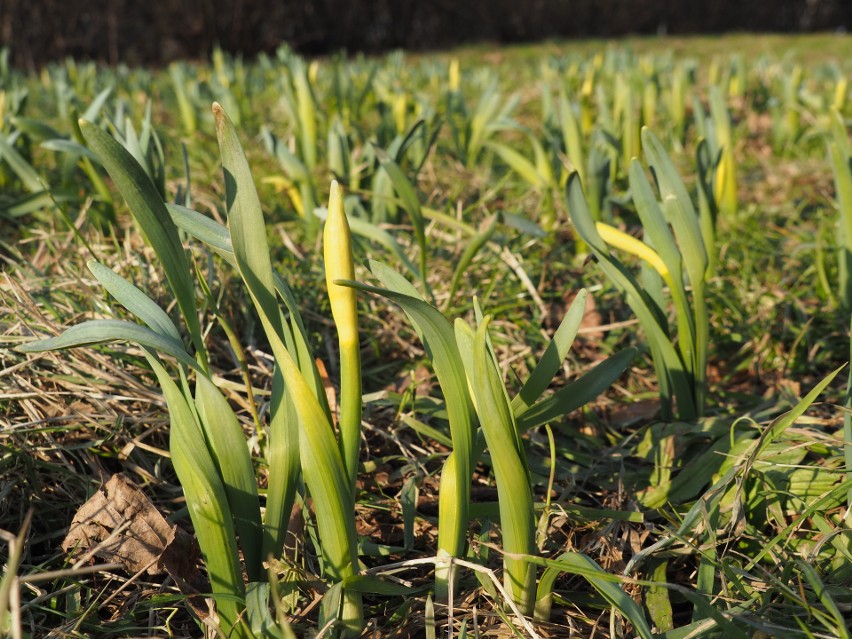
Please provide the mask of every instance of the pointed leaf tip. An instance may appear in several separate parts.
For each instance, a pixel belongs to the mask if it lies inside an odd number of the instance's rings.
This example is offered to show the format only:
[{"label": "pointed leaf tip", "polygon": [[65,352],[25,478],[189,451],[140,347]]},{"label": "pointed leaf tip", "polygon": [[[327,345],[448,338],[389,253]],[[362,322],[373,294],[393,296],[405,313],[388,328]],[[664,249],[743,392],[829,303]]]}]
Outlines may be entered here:
[{"label": "pointed leaf tip", "polygon": [[329,198],[329,214],[332,214],[332,207],[340,207],[341,212],[343,210],[342,205],[342,198],[343,194],[340,186],[336,180],[332,180],[330,187]]},{"label": "pointed leaf tip", "polygon": [[212,106],[212,110],[214,117],[215,124],[218,136],[225,126],[225,122],[227,119],[227,115],[222,106],[217,102],[213,102]]}]

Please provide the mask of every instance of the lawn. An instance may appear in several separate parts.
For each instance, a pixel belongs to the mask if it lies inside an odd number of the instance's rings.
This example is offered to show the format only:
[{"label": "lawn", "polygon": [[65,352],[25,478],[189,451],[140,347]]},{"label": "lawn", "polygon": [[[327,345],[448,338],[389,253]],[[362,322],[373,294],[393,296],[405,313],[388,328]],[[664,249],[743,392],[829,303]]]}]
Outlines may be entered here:
[{"label": "lawn", "polygon": [[0,418],[0,634],[16,637],[479,637],[848,637],[852,614],[852,399],[849,380],[852,247],[851,38],[845,35],[737,36],[557,42],[501,48],[479,45],[446,52],[304,59],[285,47],[251,61],[223,53],[161,69],[106,67],[70,59],[33,72],[15,68],[0,54]]}]

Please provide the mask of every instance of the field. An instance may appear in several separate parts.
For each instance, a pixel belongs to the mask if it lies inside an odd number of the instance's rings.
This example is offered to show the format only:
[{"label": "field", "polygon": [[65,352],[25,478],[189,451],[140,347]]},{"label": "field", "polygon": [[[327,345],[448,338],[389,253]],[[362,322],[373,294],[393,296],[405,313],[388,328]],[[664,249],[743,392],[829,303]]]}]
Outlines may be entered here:
[{"label": "field", "polygon": [[667,637],[849,637],[852,620],[852,380],[849,369],[852,296],[851,38],[840,34],[793,37],[747,35],[542,44],[502,49],[480,46],[441,53],[305,60],[286,48],[251,61],[215,51],[210,60],[154,69],[100,66],[70,59],[31,73],[16,69],[0,54],[0,410],[0,635],[14,637]]}]

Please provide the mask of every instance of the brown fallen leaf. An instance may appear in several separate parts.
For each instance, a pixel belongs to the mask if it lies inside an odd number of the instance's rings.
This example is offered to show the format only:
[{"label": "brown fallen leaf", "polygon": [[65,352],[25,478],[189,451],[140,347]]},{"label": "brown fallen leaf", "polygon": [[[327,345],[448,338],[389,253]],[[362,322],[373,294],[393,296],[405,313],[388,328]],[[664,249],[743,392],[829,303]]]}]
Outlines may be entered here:
[{"label": "brown fallen leaf", "polygon": [[[603,318],[597,308],[593,294],[588,294],[584,311],[579,330],[580,336],[592,343],[600,341],[604,336],[604,331],[599,329],[604,325]],[[567,289],[561,300],[551,303],[548,316],[544,320],[544,325],[548,330],[555,331],[563,320],[567,310],[576,297],[577,292],[572,289]]]},{"label": "brown fallen leaf", "polygon": [[335,426],[337,425],[337,417],[338,411],[337,400],[337,396],[335,388],[328,373],[324,363],[321,359],[316,358],[315,361],[317,368],[334,422]]},{"label": "brown fallen leaf", "polygon": [[143,571],[151,575],[167,573],[180,585],[189,584],[194,588],[201,577],[196,568],[200,553],[195,539],[182,529],[168,522],[138,487],[122,474],[116,474],[77,511],[61,548],[78,556],[89,552],[109,563],[120,563],[132,576]]},{"label": "brown fallen leaf", "polygon": [[598,330],[603,324],[603,319],[597,308],[594,296],[589,294],[586,300],[586,305],[583,317],[580,326],[580,333],[587,339],[593,342],[601,341],[604,336],[604,331]]}]

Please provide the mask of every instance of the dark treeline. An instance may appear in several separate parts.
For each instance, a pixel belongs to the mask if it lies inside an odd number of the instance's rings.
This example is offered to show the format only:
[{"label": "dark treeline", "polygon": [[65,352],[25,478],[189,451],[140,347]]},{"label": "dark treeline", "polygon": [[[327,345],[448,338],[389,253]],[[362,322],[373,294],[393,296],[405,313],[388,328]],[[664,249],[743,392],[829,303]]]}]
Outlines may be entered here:
[{"label": "dark treeline", "polygon": [[845,0],[317,0],[0,0],[0,42],[10,48],[16,65],[33,66],[67,56],[111,62],[158,64],[180,57],[204,57],[217,44],[229,51],[250,55],[272,51],[284,41],[302,53],[315,54],[344,50],[374,52],[396,48],[427,49],[483,40],[505,43],[560,37],[609,37],[631,34],[685,34],[736,31],[788,32],[847,29],[852,21],[852,2]]}]

